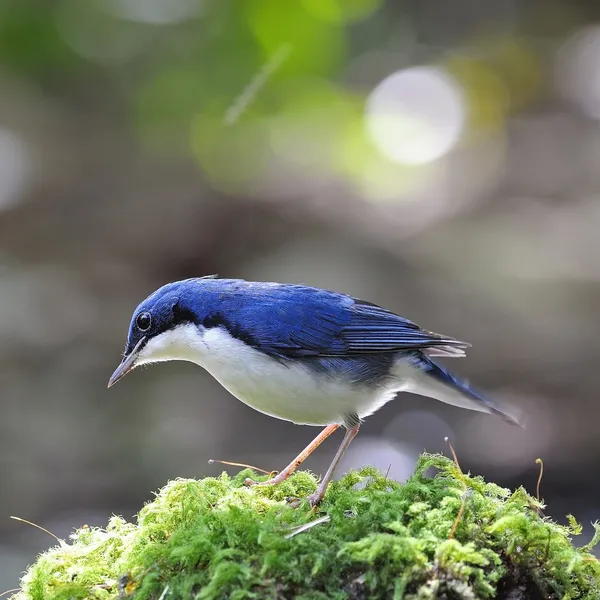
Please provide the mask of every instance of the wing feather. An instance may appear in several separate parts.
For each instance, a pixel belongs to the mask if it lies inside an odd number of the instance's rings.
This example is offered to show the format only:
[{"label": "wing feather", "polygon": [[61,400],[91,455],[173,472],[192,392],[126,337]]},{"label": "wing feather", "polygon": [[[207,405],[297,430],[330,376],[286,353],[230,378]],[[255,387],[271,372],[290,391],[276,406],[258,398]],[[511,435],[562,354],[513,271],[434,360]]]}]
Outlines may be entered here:
[{"label": "wing feather", "polygon": [[444,335],[434,333],[421,328],[415,323],[378,306],[373,304],[356,300],[350,311],[351,315],[349,324],[342,328],[341,337],[346,343],[348,353],[394,352],[404,350],[422,350],[429,349],[431,355],[459,356],[464,354],[464,350],[469,344]]},{"label": "wing feather", "polygon": [[423,351],[430,356],[463,356],[465,350],[470,344],[423,329],[413,322],[377,305],[335,292],[299,285],[248,282],[237,280],[203,279],[202,292],[211,296],[206,303],[213,309],[208,311],[202,324],[212,326],[221,325],[227,327],[233,335],[265,353],[278,357],[347,356],[417,350]]},{"label": "wing feather", "polygon": [[469,344],[444,335],[437,334],[423,329],[413,322],[379,306],[340,294],[295,287],[289,296],[290,287],[284,293],[271,295],[268,306],[262,313],[260,347],[275,355],[291,357],[324,356],[346,356],[416,350],[427,350],[430,356],[462,356]]}]

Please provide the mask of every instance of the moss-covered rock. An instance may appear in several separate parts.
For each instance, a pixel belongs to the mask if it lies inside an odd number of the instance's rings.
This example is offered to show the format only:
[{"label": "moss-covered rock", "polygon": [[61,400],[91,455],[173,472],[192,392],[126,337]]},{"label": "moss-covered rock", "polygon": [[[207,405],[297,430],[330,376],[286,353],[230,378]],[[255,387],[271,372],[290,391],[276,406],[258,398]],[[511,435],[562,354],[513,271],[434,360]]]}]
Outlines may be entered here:
[{"label": "moss-covered rock", "polygon": [[351,598],[438,599],[600,599],[600,564],[591,553],[591,545],[576,550],[569,539],[581,531],[572,517],[565,528],[542,515],[540,503],[521,489],[513,492],[462,473],[456,463],[437,455],[422,455],[414,474],[404,485],[391,481],[371,467],[351,473],[332,485],[317,513],[304,504],[296,510],[288,505],[287,497],[302,497],[315,490],[316,478],[308,472],[300,472],[278,487],[243,487],[244,478],[257,476],[246,469],[233,478],[225,474],[217,478],[171,481],[140,512],[136,524],[113,516],[106,529],[82,527],[66,542],[42,554],[22,579],[22,589],[13,600],[134,598],[166,600],[195,598],[204,600],[260,598],[287,599]]}]

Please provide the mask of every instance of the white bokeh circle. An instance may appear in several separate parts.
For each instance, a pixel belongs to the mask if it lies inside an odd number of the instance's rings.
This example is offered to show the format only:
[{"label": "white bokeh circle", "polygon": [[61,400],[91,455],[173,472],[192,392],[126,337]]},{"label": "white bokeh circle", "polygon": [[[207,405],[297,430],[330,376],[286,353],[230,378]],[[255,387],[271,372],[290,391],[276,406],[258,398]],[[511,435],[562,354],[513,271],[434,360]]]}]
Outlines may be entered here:
[{"label": "white bokeh circle", "polygon": [[393,73],[381,82],[371,93],[366,104],[365,123],[368,136],[376,148],[388,159],[397,163],[413,165],[426,164],[439,158],[453,148],[460,138],[466,119],[465,99],[460,87],[452,77],[441,69],[433,67],[414,67]]}]

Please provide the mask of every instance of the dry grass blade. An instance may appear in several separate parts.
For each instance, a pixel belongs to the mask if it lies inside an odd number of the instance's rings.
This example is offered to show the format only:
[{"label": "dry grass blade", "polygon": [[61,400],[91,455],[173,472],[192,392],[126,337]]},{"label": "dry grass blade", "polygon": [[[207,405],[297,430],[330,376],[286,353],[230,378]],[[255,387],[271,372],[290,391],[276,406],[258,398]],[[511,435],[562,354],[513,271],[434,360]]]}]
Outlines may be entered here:
[{"label": "dry grass blade", "polygon": [[27,524],[44,532],[56,539],[61,545],[66,543],[61,539],[53,533],[41,526],[25,519],[18,517],[14,516],[10,516],[11,519]]},{"label": "dry grass blade", "polygon": [[218,463],[230,466],[234,466],[242,468],[248,468],[261,473],[268,475],[275,473],[274,471],[267,471],[263,469],[248,464],[229,461],[214,459],[209,459],[208,462],[210,464]]},{"label": "dry grass blade", "polygon": [[164,600],[164,599],[169,591],[170,588],[169,585],[166,585],[158,600]]},{"label": "dry grass blade", "polygon": [[454,522],[449,535],[449,539],[453,539],[456,530],[462,518],[466,504],[467,492],[462,495],[462,499],[460,508],[456,518]]},{"label": "dry grass blade", "polygon": [[285,536],[285,539],[288,539],[298,534],[306,531],[316,526],[330,521],[330,515],[325,515],[317,519],[308,523],[304,524],[294,528],[290,533]]},{"label": "dry grass blade", "polygon": [[[465,490],[462,495],[460,508],[456,518],[454,522],[449,535],[449,539],[453,539],[455,533],[464,513],[468,493],[468,489],[465,484]],[[448,437],[444,438],[445,443],[449,446],[454,462],[461,473],[462,471],[456,453]]]},{"label": "dry grass blade", "polygon": [[462,472],[462,470],[458,461],[457,456],[453,447],[448,437],[444,437],[444,441],[449,447],[454,461],[458,469]]},{"label": "dry grass blade", "polygon": [[540,500],[540,487],[543,476],[544,471],[544,467],[543,462],[541,458],[537,458],[535,462],[540,465],[540,471],[537,482],[536,489],[536,497],[539,502]]}]

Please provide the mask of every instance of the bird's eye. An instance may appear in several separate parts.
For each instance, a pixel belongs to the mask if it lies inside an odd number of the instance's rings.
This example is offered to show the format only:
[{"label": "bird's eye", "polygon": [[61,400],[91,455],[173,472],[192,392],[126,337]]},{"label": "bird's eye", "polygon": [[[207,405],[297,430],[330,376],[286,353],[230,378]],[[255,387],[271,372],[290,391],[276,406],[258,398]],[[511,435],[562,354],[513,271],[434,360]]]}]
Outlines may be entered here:
[{"label": "bird's eye", "polygon": [[150,328],[151,324],[151,316],[149,312],[142,312],[137,316],[136,320],[136,324],[137,328],[141,331],[146,331]]}]

